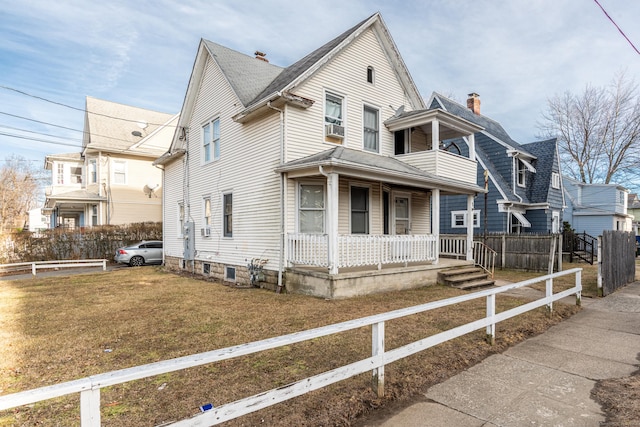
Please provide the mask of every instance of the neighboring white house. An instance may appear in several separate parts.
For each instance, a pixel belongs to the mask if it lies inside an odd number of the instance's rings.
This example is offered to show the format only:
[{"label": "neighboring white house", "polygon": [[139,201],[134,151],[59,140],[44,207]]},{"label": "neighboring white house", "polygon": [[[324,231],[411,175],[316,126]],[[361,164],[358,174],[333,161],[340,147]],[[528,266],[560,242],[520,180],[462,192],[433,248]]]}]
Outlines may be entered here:
[{"label": "neighboring white house", "polygon": [[44,168],[51,171],[51,186],[45,190],[46,200],[43,212],[50,217],[50,226],[71,228],[110,224],[122,224],[162,220],[161,195],[162,171],[153,166],[153,161],[170,147],[178,116],[87,97],[82,153],[54,154],[46,156]]},{"label": "neighboring white house", "polygon": [[617,184],[586,184],[567,177],[563,177],[565,196],[567,206],[564,217],[574,230],[579,233],[585,232],[594,237],[601,235],[604,230],[633,231],[633,216],[627,213],[629,190]]},{"label": "neighboring white house", "polygon": [[42,208],[36,208],[28,211],[29,218],[28,227],[29,232],[36,232],[50,228],[49,227],[49,217],[42,214]]},{"label": "neighboring white house", "polygon": [[[435,283],[439,257],[439,203],[441,194],[467,195],[467,210],[472,216],[474,195],[485,191],[477,185],[474,134],[483,128],[440,109],[427,109],[380,15],[376,13],[285,69],[269,63],[263,53],[248,56],[204,39],[200,43],[174,140],[169,151],[155,162],[164,167],[164,244],[166,265],[241,284],[248,283],[248,266],[253,259],[265,261],[265,281],[291,290],[331,298]],[[467,157],[440,150],[440,140],[462,137],[469,146]],[[473,232],[471,225],[462,239],[465,245],[466,263],[470,263]]]}]

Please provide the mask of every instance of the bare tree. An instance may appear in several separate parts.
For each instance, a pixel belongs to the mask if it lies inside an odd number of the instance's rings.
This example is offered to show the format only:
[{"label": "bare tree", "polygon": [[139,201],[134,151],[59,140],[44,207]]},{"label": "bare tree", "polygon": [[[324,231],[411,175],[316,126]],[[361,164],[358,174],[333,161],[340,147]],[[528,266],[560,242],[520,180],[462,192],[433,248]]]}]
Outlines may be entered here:
[{"label": "bare tree", "polygon": [[42,174],[31,165],[28,160],[18,156],[11,156],[5,160],[0,167],[0,234],[12,228],[23,227],[29,209],[34,208],[37,201]]},{"label": "bare tree", "polygon": [[575,179],[587,183],[610,183],[615,180],[624,185],[633,177],[637,175],[640,164],[640,92],[636,83],[632,80],[627,79],[624,73],[619,73],[607,87],[600,88],[587,85],[582,94],[565,93],[548,100],[548,109],[543,115],[543,121],[537,125],[544,137],[558,137],[560,151],[563,161],[563,172]]}]

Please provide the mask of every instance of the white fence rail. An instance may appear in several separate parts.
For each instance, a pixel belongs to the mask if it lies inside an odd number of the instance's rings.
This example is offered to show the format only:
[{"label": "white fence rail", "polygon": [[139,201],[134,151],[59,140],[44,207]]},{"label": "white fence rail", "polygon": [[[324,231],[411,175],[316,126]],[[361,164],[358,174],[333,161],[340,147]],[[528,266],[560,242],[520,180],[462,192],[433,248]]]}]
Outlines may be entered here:
[{"label": "white fence rail", "polygon": [[90,259],[88,260],[66,260],[44,261],[4,264],[0,264],[0,273],[4,273],[24,271],[31,271],[32,275],[37,276],[37,270],[50,269],[70,268],[89,267],[102,267],[105,271],[107,261],[104,259]]},{"label": "white fence rail", "polygon": [[[580,304],[581,292],[581,268],[577,268],[509,285],[367,317],[255,342],[97,375],[77,380],[0,397],[0,411],[75,393],[80,393],[81,423],[83,427],[100,425],[100,389],[105,387],[256,353],[346,331],[368,326],[372,326],[372,356],[348,365],[274,389],[214,408],[190,418],[171,424],[175,426],[190,426],[213,425],[230,420],[368,371],[373,373],[376,390],[379,396],[383,395],[385,365],[468,333],[485,328],[488,340],[494,342],[496,323],[545,305],[552,311],[553,302],[571,295],[576,295],[576,303]],[[479,298],[486,298],[486,317],[391,350],[385,350],[385,322],[403,317],[457,304]],[[496,314],[496,294],[533,284],[546,281],[546,292],[545,297]],[[575,274],[575,287],[553,294],[553,278]]]}]

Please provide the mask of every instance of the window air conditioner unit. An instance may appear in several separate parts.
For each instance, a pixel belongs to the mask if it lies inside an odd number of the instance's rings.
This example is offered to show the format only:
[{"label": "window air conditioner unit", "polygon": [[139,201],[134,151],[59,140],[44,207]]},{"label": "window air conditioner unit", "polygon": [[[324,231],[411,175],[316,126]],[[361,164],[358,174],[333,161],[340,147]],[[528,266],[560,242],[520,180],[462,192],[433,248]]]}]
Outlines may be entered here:
[{"label": "window air conditioner unit", "polygon": [[201,229],[201,235],[204,237],[210,237],[211,235],[211,228],[209,227],[205,227]]},{"label": "window air conditioner unit", "polygon": [[344,138],[345,130],[344,126],[339,125],[335,124],[326,124],[325,127],[326,136],[336,138],[342,139]]}]

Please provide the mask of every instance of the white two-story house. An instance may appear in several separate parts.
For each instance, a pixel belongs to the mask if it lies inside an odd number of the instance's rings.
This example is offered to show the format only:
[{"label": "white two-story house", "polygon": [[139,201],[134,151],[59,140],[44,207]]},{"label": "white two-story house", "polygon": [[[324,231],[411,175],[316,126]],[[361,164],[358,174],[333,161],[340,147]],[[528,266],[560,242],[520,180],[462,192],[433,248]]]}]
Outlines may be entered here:
[{"label": "white two-story house", "polygon": [[[251,57],[207,40],[201,40],[172,146],[156,163],[164,168],[164,244],[166,265],[241,284],[249,282],[248,266],[254,259],[263,261],[265,281],[291,291],[332,298],[434,283],[437,271],[446,262],[439,257],[439,198],[445,194],[466,195],[468,212],[472,215],[474,195],[485,191],[477,185],[474,134],[483,128],[441,109],[427,109],[380,15],[376,13],[285,69],[269,63],[261,51]],[[441,150],[440,140],[462,137],[469,148],[465,156]],[[472,230],[471,225],[463,239],[465,255],[460,263],[472,263]]]}]

